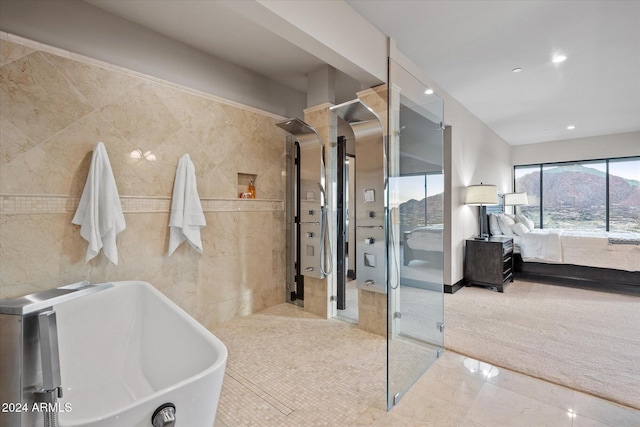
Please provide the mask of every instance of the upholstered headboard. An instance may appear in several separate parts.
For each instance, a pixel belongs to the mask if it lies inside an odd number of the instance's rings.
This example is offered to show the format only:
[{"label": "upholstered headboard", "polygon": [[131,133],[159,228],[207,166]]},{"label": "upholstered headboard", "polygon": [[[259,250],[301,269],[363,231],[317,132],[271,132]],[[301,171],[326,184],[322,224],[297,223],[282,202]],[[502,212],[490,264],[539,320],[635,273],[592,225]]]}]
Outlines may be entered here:
[{"label": "upholstered headboard", "polygon": [[490,230],[489,225],[489,214],[497,214],[504,213],[504,195],[498,194],[498,205],[492,205],[486,206],[486,214],[484,218],[484,222],[483,229],[486,230]]}]

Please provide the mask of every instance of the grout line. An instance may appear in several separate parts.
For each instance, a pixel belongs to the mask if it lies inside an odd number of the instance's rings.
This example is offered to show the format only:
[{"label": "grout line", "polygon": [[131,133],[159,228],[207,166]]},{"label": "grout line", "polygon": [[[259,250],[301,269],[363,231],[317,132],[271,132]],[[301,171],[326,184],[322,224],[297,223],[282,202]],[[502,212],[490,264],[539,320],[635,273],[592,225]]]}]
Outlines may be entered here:
[{"label": "grout line", "polygon": [[[0,194],[0,215],[27,214],[66,214],[75,212],[80,201],[80,196],[57,195],[7,194]],[[268,211],[276,212],[285,210],[283,200],[261,199],[244,200],[240,199],[227,199],[201,198],[203,212],[235,212]],[[139,196],[120,196],[123,213],[170,213],[171,199],[167,197]]]}]

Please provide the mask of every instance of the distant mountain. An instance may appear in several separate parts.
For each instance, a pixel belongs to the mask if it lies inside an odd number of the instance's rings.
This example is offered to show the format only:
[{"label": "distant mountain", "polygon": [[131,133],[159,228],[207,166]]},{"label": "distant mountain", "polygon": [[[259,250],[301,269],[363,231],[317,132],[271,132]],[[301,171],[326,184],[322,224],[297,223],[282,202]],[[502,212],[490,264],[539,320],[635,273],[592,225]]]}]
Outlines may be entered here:
[{"label": "distant mountain", "polygon": [[420,200],[412,199],[399,205],[400,218],[403,225],[418,226],[422,226],[430,224],[443,224],[443,192],[426,198],[426,207],[425,204],[425,199]]},{"label": "distant mountain", "polygon": [[[583,209],[606,205],[605,193],[606,177],[605,172],[582,166],[562,166],[544,171],[544,191],[543,195],[545,206],[551,209],[566,206],[572,206]],[[610,175],[610,202],[612,206],[640,208],[640,186],[637,181]],[[539,194],[540,172],[532,172],[517,179],[517,185],[518,191],[525,191],[530,194]]]},{"label": "distant mountain", "polygon": [[[601,218],[604,214],[606,199],[605,191],[606,179],[605,173],[588,167],[571,165],[558,167],[544,171],[544,194],[545,208],[555,212],[551,226],[562,226],[564,218],[573,222],[578,218],[584,221]],[[636,181],[610,175],[610,186],[611,220],[624,224],[623,229],[636,230],[638,225],[629,225],[629,223],[640,223],[640,184]],[[426,198],[421,200],[412,199],[400,204],[399,208],[401,221],[403,225],[412,227],[443,223],[443,193]],[[540,172],[532,172],[517,179],[517,189],[531,194],[539,194]],[[547,216],[545,224],[552,219]]]}]

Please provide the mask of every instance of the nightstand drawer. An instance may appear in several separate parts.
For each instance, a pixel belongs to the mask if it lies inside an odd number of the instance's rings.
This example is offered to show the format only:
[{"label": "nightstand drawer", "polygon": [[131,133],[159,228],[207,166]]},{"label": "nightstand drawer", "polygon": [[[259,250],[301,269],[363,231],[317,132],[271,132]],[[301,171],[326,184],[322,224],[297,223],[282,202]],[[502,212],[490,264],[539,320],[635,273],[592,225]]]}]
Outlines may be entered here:
[{"label": "nightstand drawer", "polygon": [[512,240],[508,242],[504,242],[502,246],[503,256],[505,256],[512,253],[513,251],[513,242]]}]

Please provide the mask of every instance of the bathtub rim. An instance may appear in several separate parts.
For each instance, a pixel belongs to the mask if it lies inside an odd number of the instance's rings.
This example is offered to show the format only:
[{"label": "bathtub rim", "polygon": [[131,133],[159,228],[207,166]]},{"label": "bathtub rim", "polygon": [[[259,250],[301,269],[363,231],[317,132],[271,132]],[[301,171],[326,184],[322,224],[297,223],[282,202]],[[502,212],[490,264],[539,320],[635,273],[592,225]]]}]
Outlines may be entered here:
[{"label": "bathtub rim", "polygon": [[[162,302],[170,305],[194,328],[198,334],[211,344],[219,356],[215,360],[210,366],[196,374],[154,392],[142,399],[133,402],[114,411],[111,411],[94,417],[88,418],[65,420],[65,425],[78,426],[105,420],[126,412],[136,407],[144,405],[164,394],[170,393],[170,392],[209,375],[213,375],[220,369],[225,369],[228,356],[228,351],[224,343],[214,334],[197,321],[188,313],[156,288],[150,282],[135,280],[128,280],[124,281],[116,281],[100,283],[95,285],[111,285],[106,287],[101,292],[113,291],[121,288],[124,286],[137,286],[147,289],[159,298]],[[53,306],[54,310],[58,306],[63,306],[66,302]],[[224,376],[222,374],[221,383]],[[73,414],[71,410],[68,414]]]}]

